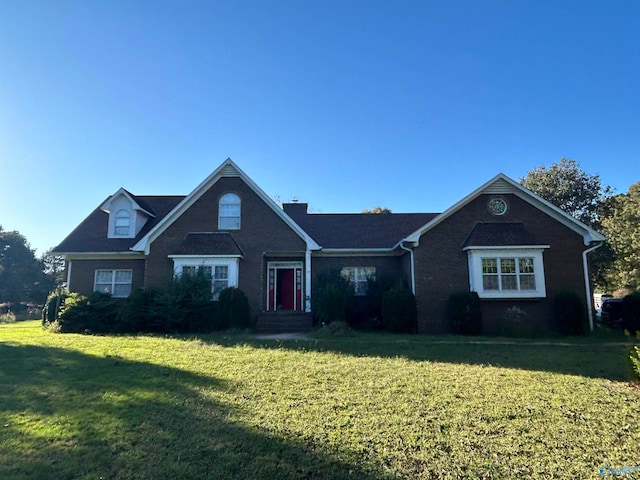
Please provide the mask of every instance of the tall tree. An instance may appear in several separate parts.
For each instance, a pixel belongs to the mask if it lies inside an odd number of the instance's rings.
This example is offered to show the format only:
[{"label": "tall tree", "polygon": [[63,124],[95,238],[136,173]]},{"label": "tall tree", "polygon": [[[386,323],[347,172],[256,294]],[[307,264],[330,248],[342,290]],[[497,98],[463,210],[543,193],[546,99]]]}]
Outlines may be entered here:
[{"label": "tall tree", "polygon": [[43,263],[35,257],[35,252],[30,247],[25,237],[16,231],[5,231],[0,225],[0,303],[5,302],[13,303],[30,302],[43,303],[52,283],[43,271]]},{"label": "tall tree", "polygon": [[610,285],[614,288],[627,287],[633,289],[640,289],[640,181],[630,186],[627,194],[621,194],[613,197],[611,204],[611,214],[602,220],[603,232],[608,238],[608,242],[614,252],[615,256],[607,275]]},{"label": "tall tree", "polygon": [[[598,230],[602,230],[602,222],[610,213],[612,207],[613,189],[609,186],[603,186],[599,175],[586,174],[575,160],[563,158],[557,163],[553,164],[548,168],[541,166],[530,171],[520,180],[521,184],[584,223]],[[611,284],[609,270],[615,258],[615,252],[606,241],[602,247],[593,252],[590,260],[592,279],[597,288],[604,290],[611,288]]]},{"label": "tall tree", "polygon": [[599,228],[602,218],[606,212],[607,201],[613,193],[611,186],[603,186],[599,175],[591,175],[583,171],[575,160],[563,158],[557,163],[553,164],[548,168],[541,166],[529,171],[526,176],[520,179],[521,184],[584,223],[595,228]]}]

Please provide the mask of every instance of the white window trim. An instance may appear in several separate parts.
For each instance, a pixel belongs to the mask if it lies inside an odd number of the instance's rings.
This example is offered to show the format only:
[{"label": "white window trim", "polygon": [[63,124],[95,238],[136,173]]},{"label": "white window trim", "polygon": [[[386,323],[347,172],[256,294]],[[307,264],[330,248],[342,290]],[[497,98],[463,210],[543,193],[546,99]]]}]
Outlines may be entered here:
[{"label": "white window trim", "polygon": [[[238,287],[239,273],[239,257],[205,256],[169,256],[173,259],[174,265],[174,276],[180,277],[182,274],[183,267],[188,266],[197,267],[206,266],[211,267],[212,275],[215,273],[215,266],[228,266],[228,287]],[[213,288],[213,277],[212,279],[212,290]]]},{"label": "white window trim", "polygon": [[[218,203],[218,229],[223,231],[236,230],[241,230],[242,209],[242,205],[240,197],[234,193],[230,192],[221,196]],[[222,218],[237,218],[235,217],[222,217],[221,213],[223,204],[234,205],[238,204],[238,226],[234,228],[222,227]],[[227,201],[223,201],[230,198],[234,198],[234,202]]]},{"label": "white window trim", "polygon": [[[93,291],[98,292],[97,288],[98,272],[111,272],[111,289],[110,293],[113,298],[127,298],[133,289],[130,287],[128,295],[115,295],[115,285],[130,285],[132,288],[133,281],[133,273],[131,269],[96,269],[94,273],[94,280]],[[117,272],[124,272],[131,272],[131,282],[115,282]],[[106,284],[104,281],[99,284]]]},{"label": "white window trim", "polygon": [[[546,298],[546,285],[544,269],[543,254],[544,249],[550,248],[546,245],[537,246],[499,247],[467,247],[464,249],[467,253],[468,257],[468,263],[470,287],[471,291],[477,292],[480,298],[491,299]],[[490,290],[484,290],[483,285],[482,258],[533,258],[536,290],[506,290],[502,291]]]}]

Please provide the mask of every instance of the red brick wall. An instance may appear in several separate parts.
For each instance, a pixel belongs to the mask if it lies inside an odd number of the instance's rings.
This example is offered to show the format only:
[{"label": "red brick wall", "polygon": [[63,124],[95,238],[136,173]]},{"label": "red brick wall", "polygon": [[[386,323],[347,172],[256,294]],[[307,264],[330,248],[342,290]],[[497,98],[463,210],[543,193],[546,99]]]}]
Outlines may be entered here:
[{"label": "red brick wall", "polygon": [[70,290],[76,292],[87,295],[93,292],[94,281],[95,277],[95,271],[99,269],[132,269],[132,291],[143,287],[145,264],[144,258],[136,260],[71,260],[71,269]]},{"label": "red brick wall", "polygon": [[266,268],[263,257],[264,252],[302,252],[302,257],[306,247],[304,241],[257,196],[240,178],[222,178],[206,192],[180,217],[152,243],[146,269],[145,286],[160,289],[166,288],[172,280],[173,272],[173,261],[167,256],[172,254],[187,234],[191,232],[218,232],[218,200],[224,193],[235,193],[241,198],[241,229],[230,232],[244,253],[239,265],[239,287],[248,296],[253,316],[265,308]]},{"label": "red brick wall", "polygon": [[447,298],[453,293],[469,290],[468,260],[466,252],[462,250],[464,241],[477,222],[523,222],[526,228],[542,244],[551,246],[543,252],[547,298],[540,300],[482,300],[483,320],[486,331],[498,333],[506,309],[516,305],[526,313],[526,320],[533,329],[555,328],[550,322],[551,312],[551,302],[555,294],[562,290],[573,290],[582,298],[586,308],[581,254],[585,248],[581,236],[566,227],[515,195],[500,195],[510,204],[507,213],[500,217],[489,214],[486,202],[495,195],[481,195],[421,237],[419,247],[415,249],[416,289],[420,331],[434,333],[450,331],[444,315]]}]

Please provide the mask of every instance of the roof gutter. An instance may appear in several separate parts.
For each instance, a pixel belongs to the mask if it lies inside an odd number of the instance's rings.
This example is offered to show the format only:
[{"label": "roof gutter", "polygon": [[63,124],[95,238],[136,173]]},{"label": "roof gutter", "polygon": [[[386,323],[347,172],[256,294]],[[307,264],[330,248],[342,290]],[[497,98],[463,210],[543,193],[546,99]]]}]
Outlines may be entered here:
[{"label": "roof gutter", "polygon": [[413,294],[414,296],[416,292],[415,289],[415,276],[414,257],[414,253],[413,249],[404,246],[402,240],[399,244],[400,248],[410,253],[410,259],[411,281],[411,290]]},{"label": "roof gutter", "polygon": [[589,327],[590,332],[594,332],[594,328],[593,307],[592,298],[588,268],[587,255],[602,246],[603,242],[599,241],[596,245],[582,252],[583,264],[583,272],[585,285],[585,289],[587,304]]}]

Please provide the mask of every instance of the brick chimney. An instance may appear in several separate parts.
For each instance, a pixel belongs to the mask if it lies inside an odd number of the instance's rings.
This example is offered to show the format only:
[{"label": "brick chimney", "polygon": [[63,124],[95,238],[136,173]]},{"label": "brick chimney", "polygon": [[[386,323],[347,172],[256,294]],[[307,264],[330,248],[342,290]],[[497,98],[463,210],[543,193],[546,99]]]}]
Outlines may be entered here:
[{"label": "brick chimney", "polygon": [[308,205],[307,203],[292,202],[294,203],[283,203],[283,209],[285,213],[294,219],[307,215]]}]

